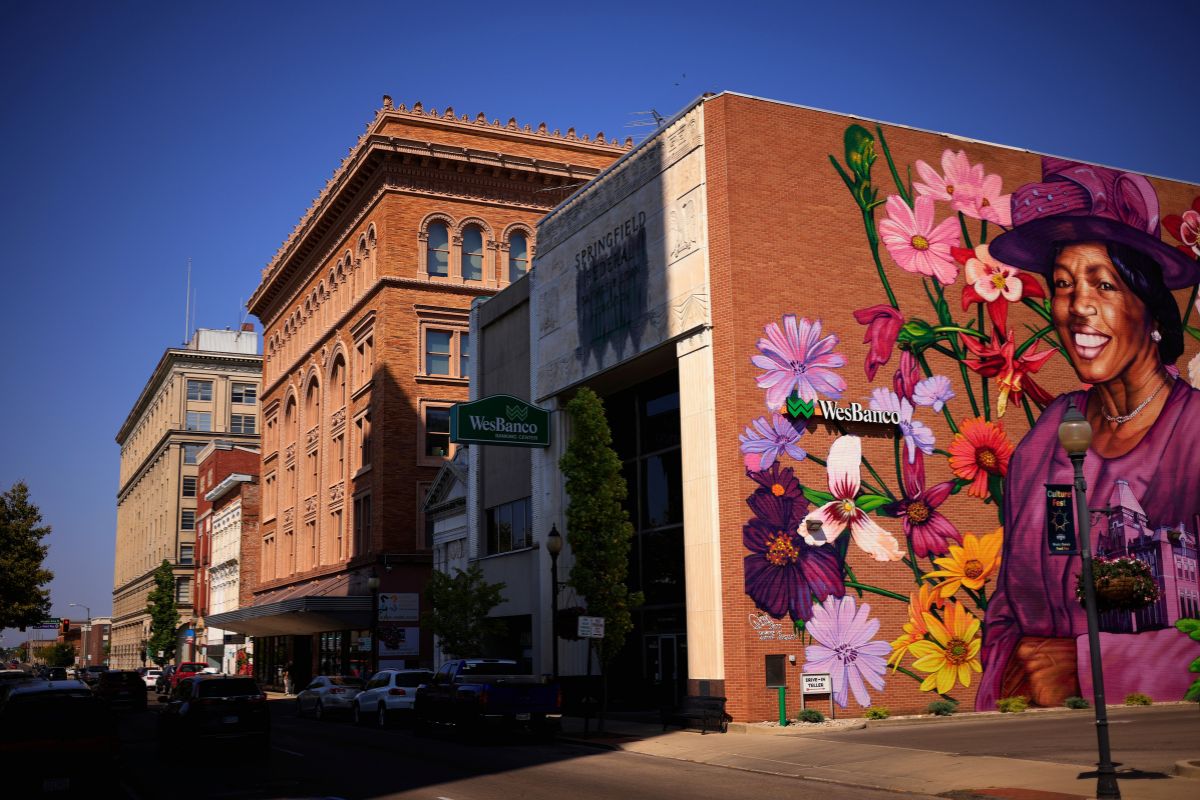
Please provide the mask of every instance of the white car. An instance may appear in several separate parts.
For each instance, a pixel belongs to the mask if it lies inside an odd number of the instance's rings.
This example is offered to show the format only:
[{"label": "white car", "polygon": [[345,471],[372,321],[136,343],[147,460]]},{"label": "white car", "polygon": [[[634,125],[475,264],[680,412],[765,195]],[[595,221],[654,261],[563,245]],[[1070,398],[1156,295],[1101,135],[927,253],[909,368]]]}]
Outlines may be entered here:
[{"label": "white car", "polygon": [[354,698],[364,689],[364,681],[360,678],[344,676],[318,676],[312,680],[308,686],[297,694],[297,710],[299,717],[311,712],[316,719],[320,720],[336,712],[350,712]]},{"label": "white car", "polygon": [[143,679],[147,687],[152,690],[156,688],[158,680],[162,673],[161,668],[148,668],[143,676]]},{"label": "white car", "polygon": [[356,724],[367,724],[372,721],[378,728],[386,727],[402,714],[411,714],[417,687],[429,681],[433,676],[432,671],[419,669],[386,669],[375,674],[353,701],[353,718]]}]

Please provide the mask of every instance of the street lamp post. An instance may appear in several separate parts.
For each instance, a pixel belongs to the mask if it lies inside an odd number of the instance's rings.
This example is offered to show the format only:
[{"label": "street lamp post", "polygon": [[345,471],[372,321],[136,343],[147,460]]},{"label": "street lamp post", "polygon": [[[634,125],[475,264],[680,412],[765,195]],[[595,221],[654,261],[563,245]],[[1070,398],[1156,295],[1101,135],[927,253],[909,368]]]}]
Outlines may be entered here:
[{"label": "street lamp post", "polygon": [[556,526],[553,523],[544,545],[551,558],[551,577],[552,581],[551,594],[551,636],[552,668],[553,676],[556,680],[559,675],[558,630],[558,580],[557,561],[563,546],[563,539]]},{"label": "street lamp post", "polygon": [[83,652],[82,654],[84,666],[88,666],[90,661],[90,651],[91,619],[90,607],[83,604],[73,603],[69,603],[69,607],[81,607],[85,609],[87,616],[86,627],[82,629],[81,642]]},{"label": "street lamp post", "polygon": [[378,670],[378,609],[380,580],[373,568],[367,583],[371,596],[371,647],[370,660],[372,678]]},{"label": "street lamp post", "polygon": [[1099,622],[1094,581],[1090,534],[1090,516],[1087,506],[1086,492],[1087,488],[1083,470],[1084,460],[1093,436],[1091,425],[1079,410],[1071,403],[1058,428],[1058,439],[1073,463],[1077,523],[1079,538],[1092,679],[1099,755],[1096,798],[1108,799],[1121,798],[1114,765],[1111,757],[1099,638]]}]

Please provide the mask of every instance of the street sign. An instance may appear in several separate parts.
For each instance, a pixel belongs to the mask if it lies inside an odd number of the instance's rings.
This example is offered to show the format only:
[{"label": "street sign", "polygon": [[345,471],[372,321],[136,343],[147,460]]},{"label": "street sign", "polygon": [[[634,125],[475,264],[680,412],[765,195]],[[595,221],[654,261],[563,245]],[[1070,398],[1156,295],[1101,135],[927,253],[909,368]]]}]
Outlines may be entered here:
[{"label": "street sign", "polygon": [[601,617],[585,616],[578,617],[577,636],[580,638],[589,638],[600,639],[604,638],[605,622],[605,618]]},{"label": "street sign", "polygon": [[60,623],[56,622],[51,622],[49,623],[40,623],[30,626],[34,629],[43,630],[56,630],[60,628]]},{"label": "street sign", "polygon": [[831,675],[827,673],[815,673],[813,674],[805,673],[801,675],[801,683],[802,693],[806,695],[811,694],[832,694],[832,686]]},{"label": "street sign", "polygon": [[473,443],[528,447],[547,447],[549,443],[549,412],[511,395],[494,395],[471,402],[455,404],[450,411],[450,441],[460,443]]},{"label": "street sign", "polygon": [[1073,486],[1069,484],[1046,484],[1046,532],[1049,551],[1050,555],[1072,555],[1078,553],[1073,502]]}]

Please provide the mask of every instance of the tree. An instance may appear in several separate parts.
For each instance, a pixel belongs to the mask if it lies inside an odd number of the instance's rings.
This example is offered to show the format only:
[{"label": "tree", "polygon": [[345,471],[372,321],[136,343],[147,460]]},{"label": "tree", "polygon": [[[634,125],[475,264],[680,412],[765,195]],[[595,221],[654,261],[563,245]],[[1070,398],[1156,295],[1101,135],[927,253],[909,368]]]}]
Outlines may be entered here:
[{"label": "tree", "polygon": [[601,399],[590,388],[582,388],[567,405],[573,425],[572,438],[559,464],[570,500],[566,513],[567,539],[574,557],[568,583],[585,598],[589,614],[605,618],[605,635],[599,647],[601,665],[607,665],[622,648],[633,626],[631,610],[642,604],[642,593],[630,591],[626,583],[633,528],[623,504],[628,490],[621,472],[621,461],[611,446],[611,434]]},{"label": "tree", "polygon": [[170,563],[165,558],[154,573],[154,587],[148,596],[147,611],[151,618],[150,638],[147,643],[148,655],[159,666],[166,664],[174,657],[180,620],[175,598],[176,587],[174,573]]},{"label": "tree", "polygon": [[75,647],[68,643],[62,642],[58,642],[49,647],[44,649],[42,653],[47,665],[53,667],[64,667],[71,666],[75,663],[76,651]]},{"label": "tree", "polygon": [[0,495],[0,628],[28,626],[43,622],[50,614],[50,594],[45,586],[53,577],[53,573],[41,567],[49,549],[40,541],[51,532],[51,527],[43,524],[39,508],[29,501],[28,488],[24,482],[17,482],[6,492]]},{"label": "tree", "polygon": [[447,655],[460,658],[470,658],[483,656],[487,636],[502,633],[503,623],[487,615],[502,601],[503,582],[487,584],[478,563],[472,563],[466,572],[457,568],[453,577],[444,572],[434,571],[424,591],[427,610],[422,616],[422,623],[439,638],[442,651]]}]

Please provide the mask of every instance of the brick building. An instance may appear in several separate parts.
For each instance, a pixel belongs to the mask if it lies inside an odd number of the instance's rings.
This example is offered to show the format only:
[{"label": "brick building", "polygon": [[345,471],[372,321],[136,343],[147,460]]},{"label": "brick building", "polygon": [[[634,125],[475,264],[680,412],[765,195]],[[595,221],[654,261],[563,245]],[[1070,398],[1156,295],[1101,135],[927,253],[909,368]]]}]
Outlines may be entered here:
[{"label": "brick building", "polygon": [[[440,465],[453,453],[448,434],[448,407],[466,398],[471,347],[467,329],[471,299],[498,291],[526,272],[536,248],[534,226],[539,217],[620,155],[627,147],[613,141],[496,120],[393,104],[386,96],[382,107],[265,270],[248,307],[264,324],[263,442],[261,552],[253,604],[210,618],[210,624],[255,636],[256,676],[276,686],[287,664],[299,686],[317,671],[369,670],[370,578],[375,575],[383,592],[420,592],[431,569],[432,548],[421,515],[421,503]],[[417,645],[386,663],[433,664],[432,639],[426,632]]]},{"label": "brick building", "polygon": [[197,504],[197,456],[208,443],[218,438],[244,445],[258,445],[258,399],[262,362],[253,325],[246,322],[239,331],[199,329],[185,346],[166,350],[116,436],[120,453],[110,666],[120,669],[144,667],[150,622],[146,601],[153,586],[153,573],[165,559],[174,569],[181,625],[176,653],[183,654],[187,648],[184,632],[192,624]]},{"label": "brick building", "polygon": [[[809,707],[858,715],[870,703],[901,711],[921,710],[940,692],[991,709],[994,695],[1031,693],[1035,699],[1088,692],[1083,613],[1074,595],[1079,558],[1055,556],[1047,543],[1048,484],[1071,483],[1070,466],[1053,433],[1084,367],[1117,333],[1062,328],[1068,315],[1087,317],[1125,291],[1125,279],[1092,276],[1129,256],[1091,244],[1130,241],[1151,257],[1138,270],[1165,283],[1154,318],[1121,334],[1137,340],[1168,391],[1141,404],[1179,439],[1190,441],[1200,429],[1187,378],[1200,385],[1199,344],[1170,318],[1191,316],[1200,252],[1190,225],[1200,187],[731,93],[701,98],[540,220],[535,267],[526,279],[481,305],[472,318],[480,394],[513,393],[551,411],[551,444],[541,451],[472,445],[468,550],[489,578],[509,585],[499,616],[524,618],[535,670],[551,669],[550,558],[541,544],[553,524],[565,534],[567,498],[557,466],[571,435],[564,405],[580,386],[602,395],[630,492],[626,504],[634,528],[628,584],[646,595],[626,644],[610,671],[609,696],[618,705],[653,707],[687,693],[725,696],[735,720],[771,719],[778,696],[767,675],[783,675],[790,711],[798,710],[801,672],[830,674],[835,695],[808,697]],[[1190,533],[1196,526],[1200,454],[1190,447],[1168,458],[1089,454],[1085,470],[1100,507],[1117,479],[1131,486],[1167,569],[1194,581]],[[1138,689],[1164,700],[1188,679],[1184,637],[1145,614],[1146,630],[1106,633],[1105,678],[1114,697]],[[999,260],[1002,238],[1036,215],[1051,216],[1049,259],[1015,266]],[[525,536],[495,539],[489,521],[528,491],[532,508]],[[1068,665],[1038,683],[1021,654],[1043,648]],[[1094,258],[1085,277],[1045,280],[1033,270],[1066,270],[1060,251]],[[561,670],[569,682],[586,673],[583,643],[562,641]],[[1151,344],[1179,335],[1181,355]],[[573,565],[569,546],[557,562],[563,578]],[[525,353],[513,352],[522,329],[530,336]],[[1053,289],[1069,302],[1042,302]],[[1183,372],[1173,383],[1166,363]]]},{"label": "brick building", "polygon": [[259,546],[260,488],[258,477],[261,449],[215,440],[198,455],[198,481],[195,589],[194,607],[196,620],[194,660],[202,660],[226,674],[236,673],[252,657],[252,647],[245,635],[207,626],[207,616],[236,610],[239,606],[244,585],[254,586]]}]

